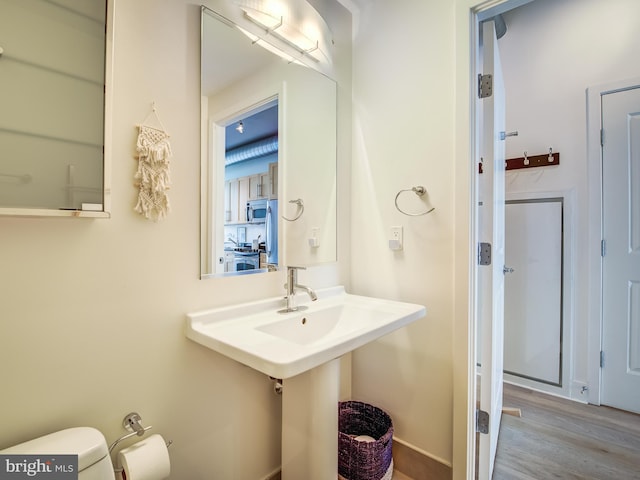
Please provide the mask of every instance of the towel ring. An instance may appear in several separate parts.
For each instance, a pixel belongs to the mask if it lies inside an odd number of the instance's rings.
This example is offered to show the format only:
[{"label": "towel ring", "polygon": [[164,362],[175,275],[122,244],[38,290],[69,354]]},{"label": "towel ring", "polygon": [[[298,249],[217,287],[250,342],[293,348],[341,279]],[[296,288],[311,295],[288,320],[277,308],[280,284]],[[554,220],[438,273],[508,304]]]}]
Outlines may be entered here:
[{"label": "towel ring", "polygon": [[288,218],[283,215],[282,218],[287,221],[292,222],[297,220],[301,217],[304,212],[304,204],[303,200],[299,198],[300,199],[290,200],[289,203],[293,203],[297,205],[297,209],[298,209],[296,216],[293,218]]},{"label": "towel ring", "polygon": [[395,198],[395,205],[397,210],[401,213],[408,216],[420,216],[425,215],[433,211],[436,208],[434,207],[423,212],[416,213],[412,213],[406,212],[401,209],[398,204],[398,199],[400,195],[404,192],[412,191],[419,197],[423,197],[426,193],[426,189],[422,186],[417,186],[410,189],[400,190],[397,194]]}]

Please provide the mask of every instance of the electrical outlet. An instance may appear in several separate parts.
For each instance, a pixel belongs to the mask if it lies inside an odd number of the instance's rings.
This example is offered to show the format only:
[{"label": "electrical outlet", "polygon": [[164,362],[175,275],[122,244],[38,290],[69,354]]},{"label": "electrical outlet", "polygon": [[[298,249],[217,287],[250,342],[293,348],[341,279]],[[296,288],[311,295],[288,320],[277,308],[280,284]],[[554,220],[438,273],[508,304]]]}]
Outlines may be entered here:
[{"label": "electrical outlet", "polygon": [[390,228],[389,247],[392,250],[402,250],[403,246],[403,231],[402,226],[395,226]]}]

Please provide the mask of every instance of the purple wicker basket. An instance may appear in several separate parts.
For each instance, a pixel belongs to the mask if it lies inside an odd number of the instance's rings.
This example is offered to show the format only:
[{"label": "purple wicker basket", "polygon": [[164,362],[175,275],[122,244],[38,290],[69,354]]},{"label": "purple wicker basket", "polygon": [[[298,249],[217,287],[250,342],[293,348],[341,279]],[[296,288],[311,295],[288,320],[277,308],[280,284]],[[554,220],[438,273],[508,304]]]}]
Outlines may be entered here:
[{"label": "purple wicker basket", "polygon": [[[392,447],[393,427],[391,419],[387,413],[376,407],[359,401],[339,402],[339,424],[338,467],[340,476],[348,480],[379,480],[383,478],[389,469],[392,461]],[[353,438],[361,435],[368,435],[376,440],[372,442],[360,441]]]}]

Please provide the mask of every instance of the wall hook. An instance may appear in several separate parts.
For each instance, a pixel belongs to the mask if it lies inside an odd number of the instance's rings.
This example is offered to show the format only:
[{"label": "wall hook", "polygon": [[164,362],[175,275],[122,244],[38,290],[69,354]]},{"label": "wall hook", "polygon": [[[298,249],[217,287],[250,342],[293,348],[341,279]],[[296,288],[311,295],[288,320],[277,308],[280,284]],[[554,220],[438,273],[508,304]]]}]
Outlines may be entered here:
[{"label": "wall hook", "polygon": [[[151,110],[143,121],[139,126],[145,125],[147,127],[162,131],[166,134],[167,130],[159,116],[155,100],[154,102],[153,100],[151,106]],[[155,126],[151,126],[148,122],[153,119],[154,117],[159,127]]]}]

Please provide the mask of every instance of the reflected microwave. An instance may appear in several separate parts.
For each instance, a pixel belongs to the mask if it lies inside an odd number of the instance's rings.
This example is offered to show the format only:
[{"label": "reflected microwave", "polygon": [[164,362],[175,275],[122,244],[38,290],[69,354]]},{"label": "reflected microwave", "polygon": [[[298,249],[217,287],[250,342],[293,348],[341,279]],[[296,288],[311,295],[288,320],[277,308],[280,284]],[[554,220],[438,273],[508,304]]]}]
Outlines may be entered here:
[{"label": "reflected microwave", "polygon": [[267,218],[268,210],[268,200],[255,200],[247,202],[246,207],[246,217],[248,223],[265,223]]}]

